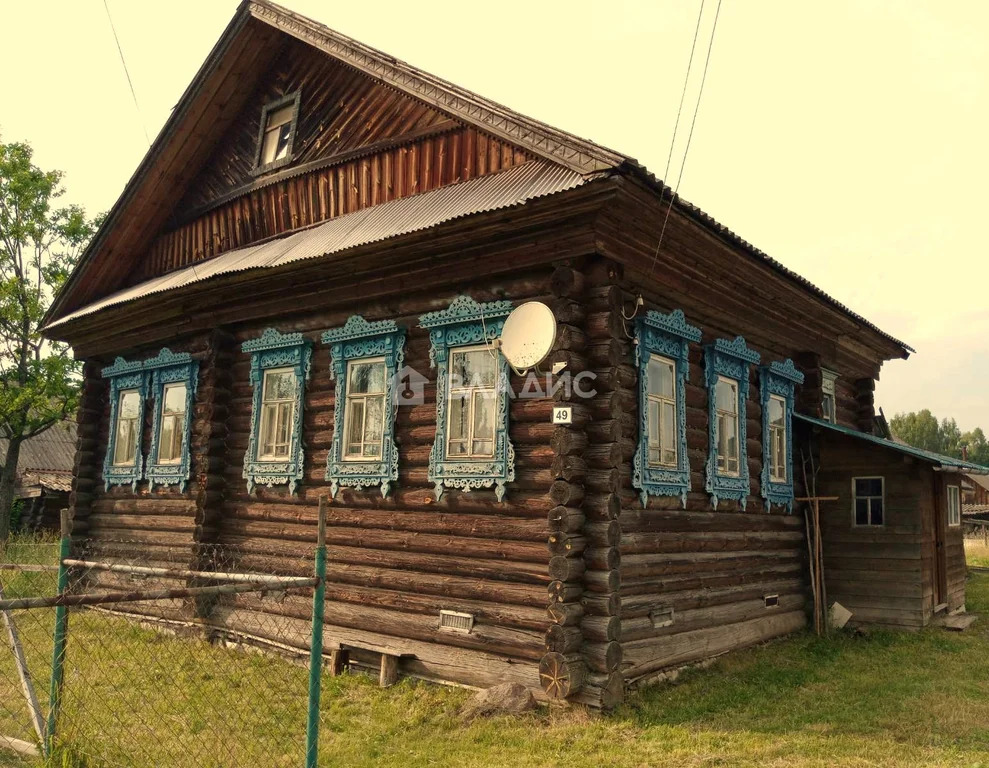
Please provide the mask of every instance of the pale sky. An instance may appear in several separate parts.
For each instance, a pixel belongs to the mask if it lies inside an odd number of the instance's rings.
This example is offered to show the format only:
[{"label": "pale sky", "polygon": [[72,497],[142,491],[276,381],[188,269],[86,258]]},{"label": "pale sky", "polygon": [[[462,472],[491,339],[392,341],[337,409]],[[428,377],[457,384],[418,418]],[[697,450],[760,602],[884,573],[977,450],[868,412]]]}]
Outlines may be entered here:
[{"label": "pale sky", "polygon": [[[963,430],[989,425],[989,281],[984,226],[989,174],[989,2],[724,0],[700,111],[679,193],[736,232],[918,351],[909,360],[885,364],[876,399],[888,415],[928,407],[939,417],[954,416]],[[527,114],[635,157],[658,175],[663,175],[700,0],[502,0],[494,7],[454,0],[377,0],[372,3],[282,0],[287,6],[377,48]],[[94,213],[110,208],[147,149],[142,123],[153,138],[234,12],[235,0],[171,0],[165,3],[108,0],[139,100],[140,116],[133,103],[101,0],[4,0],[0,139],[31,141],[40,166],[66,171],[67,198]],[[704,53],[717,0],[707,0],[698,51]],[[703,61],[698,55],[686,104],[692,109]]]}]

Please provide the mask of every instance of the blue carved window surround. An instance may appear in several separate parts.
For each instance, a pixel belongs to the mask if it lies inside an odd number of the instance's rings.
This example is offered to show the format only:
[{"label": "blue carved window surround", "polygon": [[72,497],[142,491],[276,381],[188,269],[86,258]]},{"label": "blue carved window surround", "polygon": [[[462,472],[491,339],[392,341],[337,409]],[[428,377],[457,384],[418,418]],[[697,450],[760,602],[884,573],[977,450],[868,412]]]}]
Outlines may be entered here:
[{"label": "blue carved window surround", "polygon": [[[288,484],[290,494],[294,492],[304,473],[304,452],[301,440],[305,385],[310,373],[312,348],[312,343],[300,333],[283,334],[272,328],[267,328],[260,337],[242,343],[242,351],[251,354],[250,380],[254,390],[249,442],[244,461],[243,476],[250,494],[258,484],[272,487],[277,484]],[[268,460],[259,458],[262,400],[266,370],[290,368],[295,376],[294,404],[291,421],[292,430],[285,460]]]},{"label": "blue carved window surround", "polygon": [[[760,355],[747,347],[743,337],[739,336],[733,340],[719,339],[706,347],[706,380],[709,396],[709,448],[706,472],[706,491],[711,495],[713,508],[717,508],[719,500],[736,500],[745,509],[749,493],[749,476],[746,441],[746,405],[749,388],[749,365],[760,362]],[[736,422],[738,449],[738,471],[729,473],[718,469],[718,414],[716,394],[718,382],[721,377],[735,382],[737,395]]]},{"label": "blue carved window surround", "polygon": [[[144,369],[150,372],[151,396],[154,400],[154,414],[151,445],[145,466],[145,477],[149,483],[149,490],[153,490],[155,484],[164,485],[179,484],[181,493],[185,491],[190,471],[190,446],[191,432],[190,427],[198,380],[199,363],[187,353],[173,353],[167,348],[163,348],[157,357],[144,361]],[[181,450],[177,461],[160,462],[160,451],[165,389],[168,384],[185,384],[185,407],[181,435]]]},{"label": "blue carved window surround", "polygon": [[[792,418],[796,385],[804,383],[804,375],[796,369],[792,361],[788,359],[781,363],[776,361],[760,368],[760,388],[763,419],[763,464],[761,481],[762,495],[766,502],[768,510],[773,504],[784,506],[792,512],[793,499]],[[770,400],[773,395],[784,400],[785,469],[786,473],[784,483],[773,479],[770,464],[771,449],[770,408]]]},{"label": "blue carved window surround", "polygon": [[[682,310],[675,310],[667,315],[651,310],[638,320],[636,326],[636,358],[639,381],[639,444],[634,457],[633,486],[639,490],[643,507],[647,505],[649,495],[664,496],[679,496],[685,508],[690,487],[690,469],[686,443],[686,383],[689,378],[689,343],[701,341],[701,330],[688,324]],[[649,462],[649,416],[648,411],[649,379],[648,374],[651,355],[659,355],[673,362],[675,369],[674,379],[676,463],[666,465]]]},{"label": "blue carved window surround", "polygon": [[[331,495],[334,499],[341,486],[360,489],[379,485],[383,497],[387,497],[392,483],[398,479],[398,452],[394,437],[395,418],[397,414],[398,401],[395,389],[399,371],[404,361],[405,328],[399,328],[393,320],[369,322],[359,315],[352,315],[342,327],[326,331],[322,337],[323,343],[330,345],[331,363],[331,376],[336,382],[333,440],[327,460],[326,480],[331,481]],[[355,361],[384,358],[384,391],[383,398],[385,413],[379,461],[346,459],[344,427],[349,382],[348,375],[348,364]]]},{"label": "blue carved window surround", "polygon": [[[104,486],[106,490],[115,485],[130,485],[134,492],[142,476],[142,441],[145,403],[148,387],[148,375],[141,361],[129,362],[118,356],[113,365],[102,368],[102,377],[110,380],[110,410],[108,443],[104,460],[103,472]],[[133,463],[121,464],[114,464],[118,429],[118,411],[121,393],[133,390],[138,393],[138,403],[136,429],[136,448]]]},{"label": "blue carved window surround", "polygon": [[503,356],[497,352],[497,372],[493,456],[485,459],[468,459],[447,456],[448,413],[449,409],[449,360],[451,349],[484,344],[500,336],[505,319],[512,309],[511,301],[505,300],[480,304],[469,296],[461,295],[456,298],[447,309],[424,314],[419,319],[420,326],[430,331],[430,363],[437,371],[437,417],[435,441],[430,454],[428,477],[433,484],[436,498],[441,498],[445,488],[457,487],[466,490],[494,487],[498,501],[504,500],[506,484],[515,480],[514,448],[509,438],[508,365]]}]

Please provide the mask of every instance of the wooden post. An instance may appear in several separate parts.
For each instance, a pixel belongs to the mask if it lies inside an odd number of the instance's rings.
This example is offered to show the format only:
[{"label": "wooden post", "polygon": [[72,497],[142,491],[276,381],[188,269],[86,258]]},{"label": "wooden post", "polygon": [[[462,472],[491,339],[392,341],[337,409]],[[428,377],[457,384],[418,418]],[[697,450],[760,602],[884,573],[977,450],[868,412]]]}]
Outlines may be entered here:
[{"label": "wooden post", "polygon": [[380,688],[386,688],[395,684],[398,679],[398,665],[399,657],[393,655],[382,653],[381,656],[379,682]]},{"label": "wooden post", "polygon": [[[45,736],[45,726],[33,684],[13,617],[9,611],[5,610],[1,612],[14,658],[23,693],[28,707],[32,723],[45,757],[47,757],[47,748]],[[0,583],[0,601],[4,598],[3,587]]]},{"label": "wooden post", "polygon": [[315,574],[317,581],[313,598],[311,651],[310,656],[307,735],[306,768],[316,768],[318,761],[319,712],[321,688],[322,656],[325,603],[326,559],[326,518],[328,499],[325,494],[319,497],[318,516],[317,541],[315,556]]},{"label": "wooden post", "polygon": [[[45,734],[45,753],[50,754],[54,745],[54,740],[61,702],[63,681],[64,662],[66,647],[68,623],[67,606],[60,605],[55,608],[55,620],[52,667],[50,686],[49,710]],[[57,589],[59,597],[67,594],[68,582],[68,567],[65,562],[71,555],[71,522],[69,509],[62,509],[61,514],[61,535]]]}]

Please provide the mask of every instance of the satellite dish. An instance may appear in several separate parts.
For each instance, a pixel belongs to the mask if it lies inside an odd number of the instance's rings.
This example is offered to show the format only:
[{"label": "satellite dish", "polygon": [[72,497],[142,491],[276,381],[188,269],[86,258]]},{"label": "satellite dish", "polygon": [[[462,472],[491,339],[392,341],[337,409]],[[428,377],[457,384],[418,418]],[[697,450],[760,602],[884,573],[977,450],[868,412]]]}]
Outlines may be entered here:
[{"label": "satellite dish", "polygon": [[545,303],[531,301],[523,304],[512,311],[505,321],[499,341],[499,347],[510,365],[517,371],[524,370],[535,367],[549,355],[555,342],[557,324],[553,312]]}]

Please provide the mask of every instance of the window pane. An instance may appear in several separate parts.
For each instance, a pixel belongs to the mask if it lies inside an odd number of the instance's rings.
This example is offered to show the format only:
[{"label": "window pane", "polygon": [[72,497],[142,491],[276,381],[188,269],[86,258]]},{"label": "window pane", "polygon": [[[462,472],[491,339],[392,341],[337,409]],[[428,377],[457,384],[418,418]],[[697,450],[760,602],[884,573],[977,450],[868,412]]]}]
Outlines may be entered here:
[{"label": "window pane", "polygon": [[169,461],[175,458],[173,438],[175,418],[170,416],[166,416],[162,418],[159,440],[159,451],[158,460],[162,462]]},{"label": "window pane", "polygon": [[883,525],[883,515],[884,511],[883,506],[883,500],[880,498],[873,498],[870,500],[871,510],[871,525]]},{"label": "window pane", "polygon": [[380,456],[382,443],[384,414],[383,409],[383,396],[368,397],[365,404],[366,411],[364,429],[364,456]]},{"label": "window pane", "polygon": [[346,436],[347,446],[345,451],[347,455],[352,455],[359,454],[361,450],[361,437],[363,433],[364,409],[365,403],[363,399],[353,399],[348,402],[346,417]]},{"label": "window pane", "polygon": [[451,369],[452,385],[456,387],[478,386],[493,387],[496,382],[496,362],[492,354],[486,349],[461,352],[454,352],[451,356]]},{"label": "window pane", "polygon": [[857,525],[867,525],[869,522],[869,500],[864,498],[857,498],[855,501],[855,516]]},{"label": "window pane", "polygon": [[270,372],[265,374],[264,401],[294,399],[295,395],[295,374],[291,371],[282,371],[278,372]]},{"label": "window pane", "polygon": [[881,478],[872,478],[867,481],[867,495],[877,497],[881,497],[883,493],[883,484]]},{"label": "window pane", "polygon": [[472,436],[476,439],[492,439],[494,435],[494,411],[496,403],[494,397],[487,396],[482,392],[474,392],[474,417],[473,432]]},{"label": "window pane", "polygon": [[475,440],[472,444],[472,454],[476,456],[488,456],[493,454],[493,441],[489,440]]},{"label": "window pane", "polygon": [[267,119],[267,128],[273,128],[290,122],[292,118],[292,113],[294,108],[294,104],[290,104],[268,114]]},{"label": "window pane", "polygon": [[114,453],[114,464],[121,465],[126,465],[133,464],[136,459],[136,444],[135,433],[136,421],[133,419],[118,419],[117,432]]},{"label": "window pane", "polygon": [[674,371],[672,362],[652,355],[649,360],[647,368],[648,393],[670,398],[674,397]]},{"label": "window pane", "polygon": [[784,425],[784,401],[776,397],[771,397],[769,401],[768,410],[768,417],[770,425],[782,428]]},{"label": "window pane", "polygon": [[373,393],[384,393],[385,375],[385,367],[383,362],[375,363],[350,363],[350,380],[348,387],[348,394]]},{"label": "window pane", "polygon": [[717,410],[733,413],[737,412],[737,389],[734,383],[723,379],[719,379],[716,385],[716,406]]},{"label": "window pane", "polygon": [[468,436],[469,422],[469,393],[464,393],[451,399],[449,405],[450,409],[449,414],[449,436],[451,440],[466,438]]},{"label": "window pane", "polygon": [[671,403],[664,403],[662,411],[662,440],[663,458],[662,460],[664,464],[676,464],[676,441],[675,432],[676,428],[675,411],[675,406]]},{"label": "window pane", "polygon": [[260,429],[259,450],[259,455],[269,455],[274,451],[275,412],[275,406],[265,405],[262,408],[262,416]]},{"label": "window pane", "polygon": [[173,426],[172,433],[172,448],[171,452],[172,460],[177,460],[181,458],[182,446],[184,436],[183,431],[184,426],[183,421],[178,417],[172,417]]},{"label": "window pane", "polygon": [[186,394],[187,392],[185,383],[167,386],[164,391],[163,408],[164,414],[171,414],[184,413],[186,406]]},{"label": "window pane", "polygon": [[123,419],[133,419],[138,418],[139,414],[140,394],[136,391],[127,391],[120,394],[118,418]]},{"label": "window pane", "polygon": [[825,393],[822,403],[822,411],[824,420],[831,422],[835,422],[835,417],[834,396]]}]

